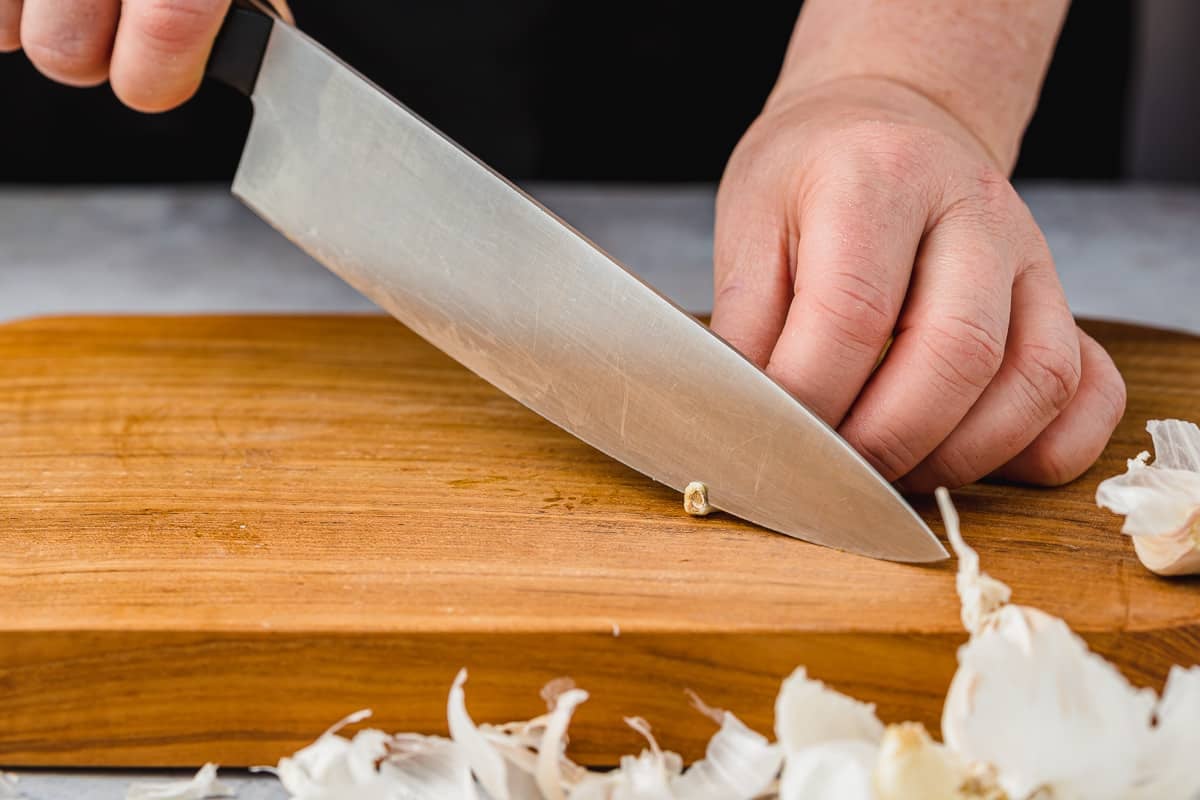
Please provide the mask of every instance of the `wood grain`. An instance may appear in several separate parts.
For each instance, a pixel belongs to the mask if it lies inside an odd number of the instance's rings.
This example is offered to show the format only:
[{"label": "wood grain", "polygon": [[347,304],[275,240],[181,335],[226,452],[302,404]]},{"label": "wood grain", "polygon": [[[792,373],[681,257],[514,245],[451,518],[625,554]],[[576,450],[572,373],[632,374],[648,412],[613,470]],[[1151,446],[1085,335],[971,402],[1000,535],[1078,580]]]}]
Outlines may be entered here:
[{"label": "wood grain", "polygon": [[[386,317],[260,317],[44,318],[0,327],[0,763],[12,765],[157,765],[273,763],[348,712],[369,705],[383,728],[444,732],[444,697],[459,666],[469,666],[468,704],[476,719],[498,721],[536,714],[541,683],[564,673],[593,692],[573,727],[572,753],[588,763],[604,764],[641,745],[620,716],[640,713],[656,725],[664,745],[696,758],[713,726],[688,708],[684,687],[769,732],[777,683],[796,665],[876,704],[886,719],[919,718],[935,729],[961,633],[951,564],[919,568],[872,561],[805,544],[720,515],[699,519],[684,515],[679,496],[590,449],[499,393]],[[1158,686],[1170,664],[1200,661],[1200,583],[1157,579],[1140,568],[1116,518],[1094,507],[1094,486],[1148,444],[1143,421],[1156,417],[1200,418],[1200,338],[1109,324],[1090,324],[1124,370],[1131,396],[1127,416],[1097,467],[1071,486],[1050,490],[985,484],[955,494],[967,533],[992,574],[1012,585],[1016,600],[1064,617],[1136,681]],[[931,502],[918,500],[918,509],[941,531]]]}]

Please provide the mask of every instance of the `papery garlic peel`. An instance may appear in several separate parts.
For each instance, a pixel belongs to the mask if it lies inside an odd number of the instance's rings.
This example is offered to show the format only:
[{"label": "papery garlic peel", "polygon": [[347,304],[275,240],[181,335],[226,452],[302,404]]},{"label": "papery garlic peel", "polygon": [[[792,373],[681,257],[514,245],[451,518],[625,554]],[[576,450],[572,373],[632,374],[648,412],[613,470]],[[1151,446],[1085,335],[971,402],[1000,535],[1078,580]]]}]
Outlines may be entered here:
[{"label": "papery garlic peel", "polygon": [[1154,462],[1148,464],[1149,454],[1143,453],[1127,462],[1127,472],[1104,481],[1097,487],[1096,500],[1100,506],[1125,516],[1122,532],[1132,536],[1136,552],[1144,565],[1158,574],[1173,575],[1200,573],[1200,427],[1193,423],[1179,420],[1152,420],[1146,424],[1155,450]]}]

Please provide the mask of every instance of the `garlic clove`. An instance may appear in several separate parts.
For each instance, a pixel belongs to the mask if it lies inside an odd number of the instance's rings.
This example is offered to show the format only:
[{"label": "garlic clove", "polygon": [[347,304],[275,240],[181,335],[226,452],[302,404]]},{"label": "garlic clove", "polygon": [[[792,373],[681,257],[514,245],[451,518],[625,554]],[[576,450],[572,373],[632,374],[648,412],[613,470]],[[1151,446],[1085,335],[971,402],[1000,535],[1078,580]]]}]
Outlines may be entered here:
[{"label": "garlic clove", "polygon": [[782,684],[775,706],[776,737],[788,757],[806,748],[829,741],[848,740],[877,744],[883,735],[884,727],[875,714],[874,705],[860,702],[828,688],[821,682],[808,677],[805,669],[801,667],[795,670]]},{"label": "garlic clove", "polygon": [[1128,462],[1126,473],[1105,480],[1097,487],[1096,500],[1100,506],[1125,516],[1122,532],[1134,537],[1135,550],[1146,567],[1159,574],[1176,575],[1200,572],[1200,426],[1180,420],[1152,420],[1146,424],[1156,453],[1154,463],[1148,463],[1149,453],[1143,453]]},{"label": "garlic clove", "polygon": [[968,777],[963,762],[945,747],[933,741],[924,727],[918,723],[904,723],[886,728],[880,747],[879,759],[874,771],[874,783],[877,800],[962,800],[970,796],[963,791]]},{"label": "garlic clove", "polygon": [[693,516],[707,516],[716,510],[709,502],[707,485],[698,481],[692,481],[685,487],[683,504],[686,513]]}]

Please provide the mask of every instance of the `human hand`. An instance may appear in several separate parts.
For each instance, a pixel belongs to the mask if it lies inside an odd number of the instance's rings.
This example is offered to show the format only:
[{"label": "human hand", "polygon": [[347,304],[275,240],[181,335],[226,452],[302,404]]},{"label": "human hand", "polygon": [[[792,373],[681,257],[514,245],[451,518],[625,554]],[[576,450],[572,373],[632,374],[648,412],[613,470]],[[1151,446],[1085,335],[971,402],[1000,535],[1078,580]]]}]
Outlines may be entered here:
[{"label": "human hand", "polygon": [[1103,348],[1075,326],[1041,231],[984,144],[945,110],[912,88],[880,78],[846,78],[775,95],[732,155],[718,192],[715,240],[715,294],[712,327],[837,430],[885,476],[914,492],[961,485],[989,475],[1038,484],[1061,484],[1078,476],[1097,458],[1125,409],[1124,382]]},{"label": "human hand", "polygon": [[[108,80],[118,98],[133,109],[150,113],[168,110],[190,99],[200,85],[210,52],[231,0],[0,0],[0,53],[23,49],[36,68],[50,78],[70,86],[96,86]],[[275,0],[276,11],[287,19],[286,5]]]}]

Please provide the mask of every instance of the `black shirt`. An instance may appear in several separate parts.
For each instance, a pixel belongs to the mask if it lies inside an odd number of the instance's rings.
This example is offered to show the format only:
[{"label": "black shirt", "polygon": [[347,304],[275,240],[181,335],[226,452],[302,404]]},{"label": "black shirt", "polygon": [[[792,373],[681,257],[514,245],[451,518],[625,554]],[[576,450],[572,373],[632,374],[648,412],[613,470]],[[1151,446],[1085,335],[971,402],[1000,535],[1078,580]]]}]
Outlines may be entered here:
[{"label": "black shirt", "polygon": [[[301,28],[494,167],[516,180],[716,181],[733,146],[761,106],[777,74],[799,3],[768,0],[730,5],[657,0],[581,3],[558,0],[456,0],[445,2],[354,0],[294,0],[291,4]],[[226,180],[233,174],[250,112],[248,102],[223,86],[207,84],[190,104],[164,115],[146,116],[121,108],[106,86],[86,91],[59,86],[38,75],[23,56],[0,56],[0,95],[8,112],[0,130],[0,181],[43,182]],[[1131,2],[1074,3],[1017,170],[1019,176],[1112,178],[1118,176],[1131,38]]]}]

